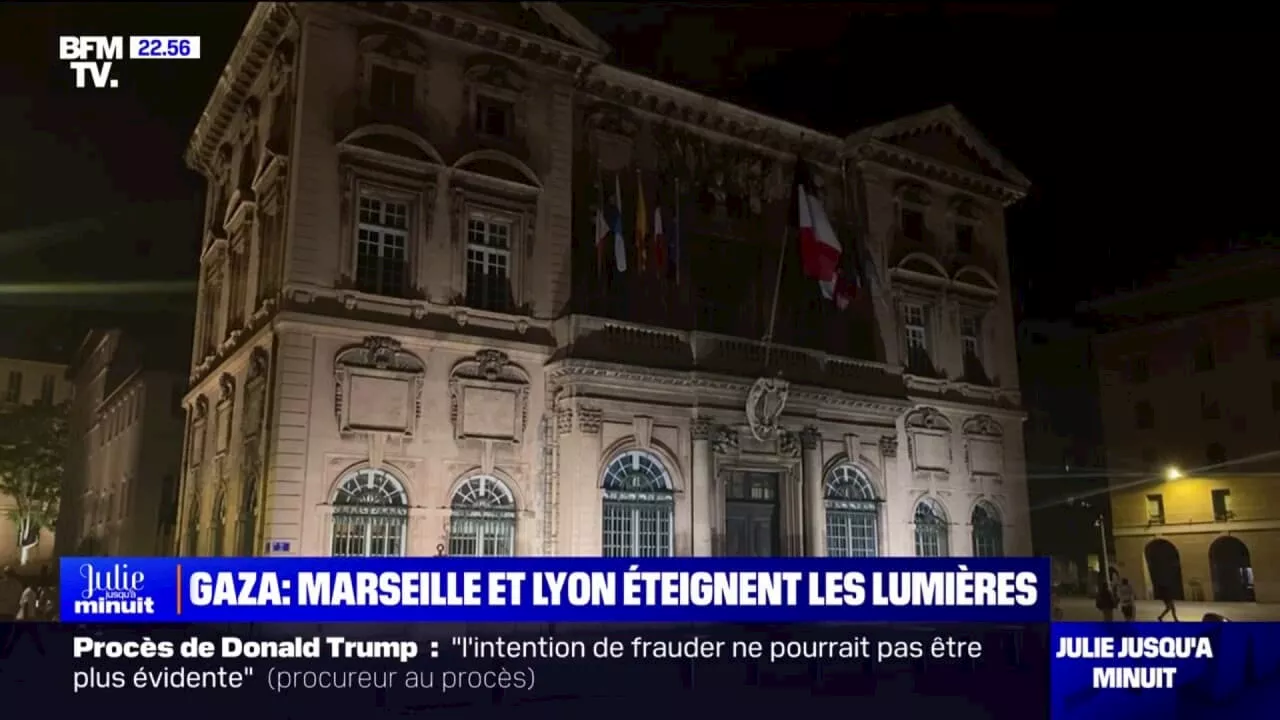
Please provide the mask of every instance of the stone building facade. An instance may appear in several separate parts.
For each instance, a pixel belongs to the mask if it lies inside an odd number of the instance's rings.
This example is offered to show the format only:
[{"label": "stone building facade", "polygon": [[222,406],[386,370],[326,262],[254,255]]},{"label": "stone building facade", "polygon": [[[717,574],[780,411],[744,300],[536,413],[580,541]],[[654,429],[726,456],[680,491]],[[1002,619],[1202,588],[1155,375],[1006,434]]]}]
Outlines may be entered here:
[{"label": "stone building facade", "polygon": [[74,390],[70,405],[69,440],[62,491],[57,541],[58,555],[154,556],[171,554],[176,537],[181,461],[183,398],[186,385],[181,364],[168,349],[189,337],[183,329],[165,333],[152,318],[154,336],[118,328],[89,332],[73,357],[69,374]]},{"label": "stone building facade", "polygon": [[[210,181],[184,458],[182,554],[423,555],[984,555],[1029,553],[1020,406],[1002,209],[1022,196],[1028,184],[952,107],[942,108],[838,139],[612,67],[606,45],[554,3],[258,4],[192,138],[187,161]],[[870,287],[844,312],[800,299],[814,284],[793,282],[794,238],[786,233],[796,158],[803,158],[848,252],[862,242]],[[597,243],[597,218],[605,204],[621,205],[629,270],[621,273],[613,242]],[[634,244],[641,231],[662,223],[664,243]]]},{"label": "stone building facade", "polygon": [[1280,560],[1280,490],[1274,481],[1280,466],[1276,453],[1280,406],[1280,251],[1265,249],[1197,261],[1177,270],[1165,281],[1096,303],[1092,309],[1102,330],[1094,338],[1118,569],[1141,591],[1150,595],[1162,585],[1178,599],[1275,602],[1280,599],[1280,577],[1274,570]]}]

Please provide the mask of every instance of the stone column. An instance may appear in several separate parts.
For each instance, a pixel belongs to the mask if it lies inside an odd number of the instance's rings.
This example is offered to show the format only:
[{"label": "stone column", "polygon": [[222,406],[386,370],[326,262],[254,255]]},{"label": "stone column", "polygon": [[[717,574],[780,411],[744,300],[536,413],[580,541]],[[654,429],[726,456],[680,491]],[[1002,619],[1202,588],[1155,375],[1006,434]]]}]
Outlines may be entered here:
[{"label": "stone column", "polygon": [[[896,512],[900,498],[895,496],[892,488],[903,488],[909,486],[899,479],[898,448],[899,441],[896,435],[882,435],[878,442],[882,469],[881,486],[883,495],[880,499],[882,502],[878,532],[880,533],[878,552],[883,555],[891,555],[897,552],[894,546],[902,532],[902,526],[896,519],[901,514]],[[899,549],[908,554],[913,554],[907,549]]]},{"label": "stone column", "polygon": [[714,498],[713,461],[710,443],[711,424],[708,418],[700,417],[694,419],[692,428],[691,476],[690,491],[692,515],[693,556],[712,556],[712,534]]},{"label": "stone column", "polygon": [[821,434],[815,426],[808,426],[801,431],[802,455],[802,483],[804,500],[805,546],[806,555],[812,557],[826,557],[825,534],[825,502],[822,472]]}]

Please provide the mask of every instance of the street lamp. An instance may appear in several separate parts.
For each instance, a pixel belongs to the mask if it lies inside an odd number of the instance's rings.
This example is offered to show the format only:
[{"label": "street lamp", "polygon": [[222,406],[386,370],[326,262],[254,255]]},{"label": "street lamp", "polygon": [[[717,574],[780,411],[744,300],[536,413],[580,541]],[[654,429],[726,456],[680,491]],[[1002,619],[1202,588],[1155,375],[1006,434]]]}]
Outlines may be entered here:
[{"label": "street lamp", "polygon": [[1109,585],[1111,578],[1108,545],[1107,545],[1105,516],[1101,514],[1096,519],[1094,524],[1099,530],[1102,555],[1101,560],[1101,565],[1103,573],[1103,581]]},{"label": "street lamp", "polygon": [[1182,478],[1183,474],[1179,468],[1175,466],[1169,466],[1165,472],[1165,476],[1168,481],[1174,481]]}]

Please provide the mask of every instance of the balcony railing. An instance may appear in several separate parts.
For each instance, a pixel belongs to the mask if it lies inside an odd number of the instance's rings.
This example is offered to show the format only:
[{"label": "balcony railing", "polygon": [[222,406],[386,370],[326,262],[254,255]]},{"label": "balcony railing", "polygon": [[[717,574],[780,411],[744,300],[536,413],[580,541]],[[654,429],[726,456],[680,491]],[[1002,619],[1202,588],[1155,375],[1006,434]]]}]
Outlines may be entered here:
[{"label": "balcony railing", "polygon": [[768,345],[762,341],[707,332],[670,329],[587,315],[570,315],[556,324],[556,337],[565,357],[675,370],[693,370],[747,377],[782,375],[793,382],[869,394],[902,394],[902,370],[882,363],[785,345]]}]

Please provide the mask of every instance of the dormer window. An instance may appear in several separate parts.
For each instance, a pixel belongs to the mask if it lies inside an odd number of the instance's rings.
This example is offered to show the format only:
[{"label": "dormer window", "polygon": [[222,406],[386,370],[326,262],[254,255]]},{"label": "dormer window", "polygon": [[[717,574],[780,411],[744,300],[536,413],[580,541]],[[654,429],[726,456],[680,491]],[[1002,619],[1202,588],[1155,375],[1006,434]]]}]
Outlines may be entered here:
[{"label": "dormer window", "polygon": [[414,98],[416,79],[412,73],[392,68],[374,61],[370,66],[368,90],[370,107],[378,110],[401,115],[411,114],[415,106]]},{"label": "dormer window", "polygon": [[476,99],[474,118],[475,132],[491,137],[504,138],[511,136],[515,113],[514,103],[479,94]]},{"label": "dormer window", "polygon": [[898,202],[897,206],[899,229],[900,234],[906,239],[917,242],[922,242],[926,240],[926,208],[930,202],[927,190],[911,183],[898,188],[897,198]]}]

